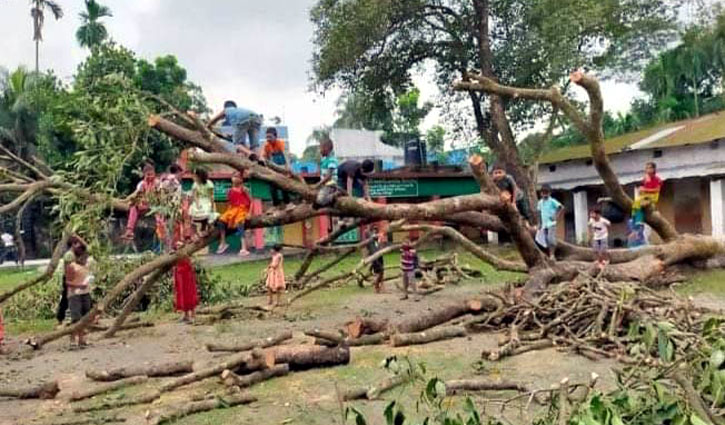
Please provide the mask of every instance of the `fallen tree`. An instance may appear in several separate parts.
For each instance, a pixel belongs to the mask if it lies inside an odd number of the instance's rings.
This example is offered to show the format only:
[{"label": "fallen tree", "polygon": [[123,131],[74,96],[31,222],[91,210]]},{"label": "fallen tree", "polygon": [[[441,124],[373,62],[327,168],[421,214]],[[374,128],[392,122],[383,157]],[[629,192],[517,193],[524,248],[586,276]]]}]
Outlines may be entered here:
[{"label": "fallen tree", "polygon": [[193,362],[190,360],[183,361],[177,361],[160,364],[134,365],[125,366],[106,370],[98,370],[90,369],[86,371],[85,375],[90,379],[104,382],[115,381],[136,376],[157,377],[162,377],[175,376],[193,371]]}]

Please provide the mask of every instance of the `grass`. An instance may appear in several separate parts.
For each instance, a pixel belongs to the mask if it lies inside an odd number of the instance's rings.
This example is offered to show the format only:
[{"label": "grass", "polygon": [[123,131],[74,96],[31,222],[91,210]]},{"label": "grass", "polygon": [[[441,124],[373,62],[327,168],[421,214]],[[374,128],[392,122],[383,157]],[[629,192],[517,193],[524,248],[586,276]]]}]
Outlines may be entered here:
[{"label": "grass", "polygon": [[40,273],[36,268],[27,268],[23,270],[16,268],[6,268],[1,270],[0,271],[0,292],[4,292],[25,281],[36,276]]},{"label": "grass", "polygon": [[725,270],[711,270],[696,274],[690,278],[687,284],[679,287],[677,291],[683,295],[698,295],[704,293],[718,297],[725,297]]}]

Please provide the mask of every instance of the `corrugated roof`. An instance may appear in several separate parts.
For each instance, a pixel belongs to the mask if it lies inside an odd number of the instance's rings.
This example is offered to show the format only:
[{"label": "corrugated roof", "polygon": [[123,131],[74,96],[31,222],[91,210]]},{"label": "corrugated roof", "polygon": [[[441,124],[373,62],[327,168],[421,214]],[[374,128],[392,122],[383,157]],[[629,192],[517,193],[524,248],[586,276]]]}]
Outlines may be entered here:
[{"label": "corrugated roof", "polygon": [[[693,119],[670,123],[608,139],[605,143],[605,149],[608,154],[614,154],[636,149],[654,149],[706,143],[725,138],[725,112],[720,112]],[[570,160],[590,158],[591,154],[589,144],[584,144],[555,150],[544,155],[540,161],[541,164],[548,164]]]},{"label": "corrugated roof", "polygon": [[404,153],[402,149],[384,144],[379,138],[383,132],[351,129],[333,129],[330,136],[333,141],[336,155],[340,158],[359,157],[371,158],[390,157],[403,157]]}]

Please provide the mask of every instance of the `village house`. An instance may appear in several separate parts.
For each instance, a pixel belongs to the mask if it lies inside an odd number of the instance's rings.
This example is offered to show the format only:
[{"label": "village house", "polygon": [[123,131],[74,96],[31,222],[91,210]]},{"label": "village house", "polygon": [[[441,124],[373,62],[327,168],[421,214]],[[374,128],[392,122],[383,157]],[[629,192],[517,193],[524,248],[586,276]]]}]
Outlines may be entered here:
[{"label": "village house", "polygon": [[[682,233],[705,234],[725,238],[725,113],[716,113],[694,119],[666,124],[606,140],[606,149],[612,166],[629,194],[633,195],[643,177],[643,169],[647,162],[655,162],[664,184],[657,209]],[[589,212],[605,194],[603,183],[593,164],[589,144],[560,149],[546,154],[540,161],[538,169],[538,185],[549,184],[554,190],[554,196],[566,206],[566,213],[562,222],[558,227],[559,237],[572,242],[583,242],[587,237],[587,226]],[[614,224],[610,242],[616,246],[626,241],[626,218]]]}]

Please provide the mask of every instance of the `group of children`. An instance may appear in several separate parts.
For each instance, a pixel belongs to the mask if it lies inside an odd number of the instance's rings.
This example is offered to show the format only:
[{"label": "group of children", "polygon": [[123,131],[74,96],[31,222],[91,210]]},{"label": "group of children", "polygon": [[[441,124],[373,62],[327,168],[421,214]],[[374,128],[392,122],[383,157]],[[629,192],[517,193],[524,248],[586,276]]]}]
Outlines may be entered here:
[{"label": "group of children", "polygon": [[[506,173],[504,164],[495,164],[492,170],[492,178],[500,192],[502,201],[511,203],[516,208],[532,231],[536,231],[535,238],[537,245],[553,259],[557,242],[557,224],[564,211],[564,207],[561,203],[551,196],[551,186],[543,185],[537,207],[540,223],[538,227],[531,226],[532,218],[524,191],[519,188],[513,177]],[[628,247],[635,248],[644,245],[646,241],[644,236],[645,222],[645,209],[649,206],[656,206],[663,183],[657,173],[656,163],[650,162],[645,165],[644,177],[639,186],[633,204],[628,226]],[[597,262],[600,268],[605,267],[609,261],[608,249],[609,231],[612,223],[603,216],[601,206],[598,205],[590,211],[590,217],[588,223],[588,233],[590,244],[597,257]]]}]

